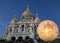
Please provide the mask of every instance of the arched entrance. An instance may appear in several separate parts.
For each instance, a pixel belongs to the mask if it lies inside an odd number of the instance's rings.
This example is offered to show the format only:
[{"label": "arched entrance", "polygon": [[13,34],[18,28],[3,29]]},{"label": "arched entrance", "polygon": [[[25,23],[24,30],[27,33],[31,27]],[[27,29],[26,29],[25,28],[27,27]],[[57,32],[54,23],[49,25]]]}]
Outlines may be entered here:
[{"label": "arched entrance", "polygon": [[19,36],[17,40],[19,41],[23,40],[23,37],[21,36]]},{"label": "arched entrance", "polygon": [[15,41],[16,39],[15,35],[14,37],[13,35],[11,38],[11,41]]},{"label": "arched entrance", "polygon": [[26,36],[25,39],[26,40],[30,39],[30,37],[28,36]]}]

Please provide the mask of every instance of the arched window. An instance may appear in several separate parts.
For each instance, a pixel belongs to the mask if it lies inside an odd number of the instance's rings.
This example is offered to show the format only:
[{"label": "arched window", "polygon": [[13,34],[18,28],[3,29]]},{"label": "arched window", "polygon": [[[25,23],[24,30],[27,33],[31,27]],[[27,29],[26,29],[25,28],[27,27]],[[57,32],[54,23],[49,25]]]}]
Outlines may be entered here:
[{"label": "arched window", "polygon": [[24,31],[24,25],[22,25],[22,31]]},{"label": "arched window", "polygon": [[36,26],[33,27],[36,29]]},{"label": "arched window", "polygon": [[38,25],[37,26],[38,28]]},{"label": "arched window", "polygon": [[12,31],[12,27],[10,27],[10,34]]},{"label": "arched window", "polygon": [[37,28],[35,25],[34,27],[35,31],[34,29],[35,33]]}]

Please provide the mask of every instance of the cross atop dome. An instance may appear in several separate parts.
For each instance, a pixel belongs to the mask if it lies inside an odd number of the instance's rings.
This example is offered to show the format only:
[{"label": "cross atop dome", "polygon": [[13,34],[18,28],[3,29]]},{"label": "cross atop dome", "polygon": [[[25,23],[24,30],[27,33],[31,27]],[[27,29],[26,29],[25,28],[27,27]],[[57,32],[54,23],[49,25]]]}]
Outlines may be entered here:
[{"label": "cross atop dome", "polygon": [[27,10],[29,10],[29,5],[27,5]]},{"label": "cross atop dome", "polygon": [[16,14],[15,13],[14,18],[16,18]]},{"label": "cross atop dome", "polygon": [[15,14],[13,19],[16,20],[16,14]]},{"label": "cross atop dome", "polygon": [[38,17],[38,13],[36,13],[36,17]]}]

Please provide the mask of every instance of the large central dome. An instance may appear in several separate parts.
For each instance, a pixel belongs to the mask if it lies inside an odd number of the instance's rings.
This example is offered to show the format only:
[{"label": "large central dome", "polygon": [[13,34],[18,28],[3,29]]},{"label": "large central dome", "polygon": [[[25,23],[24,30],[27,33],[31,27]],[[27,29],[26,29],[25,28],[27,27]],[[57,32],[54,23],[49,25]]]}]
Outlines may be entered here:
[{"label": "large central dome", "polygon": [[31,11],[29,10],[29,6],[27,6],[27,9],[22,13],[22,17],[33,17],[33,15]]}]

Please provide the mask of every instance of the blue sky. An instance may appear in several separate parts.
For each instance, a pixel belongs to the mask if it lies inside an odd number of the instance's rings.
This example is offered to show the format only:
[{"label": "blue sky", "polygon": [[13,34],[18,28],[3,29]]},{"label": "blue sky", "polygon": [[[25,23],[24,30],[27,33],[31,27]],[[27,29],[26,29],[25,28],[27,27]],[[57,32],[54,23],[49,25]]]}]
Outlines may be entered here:
[{"label": "blue sky", "polygon": [[22,14],[26,8],[27,4],[29,4],[31,12],[32,12],[35,17],[37,12],[39,15],[39,17],[41,21],[44,20],[49,19],[54,21],[54,23],[55,21],[58,26],[60,32],[60,0],[0,0],[0,36],[3,36],[5,31],[6,31],[7,28],[11,20],[13,19],[14,15],[16,15],[18,19],[20,19]]}]

